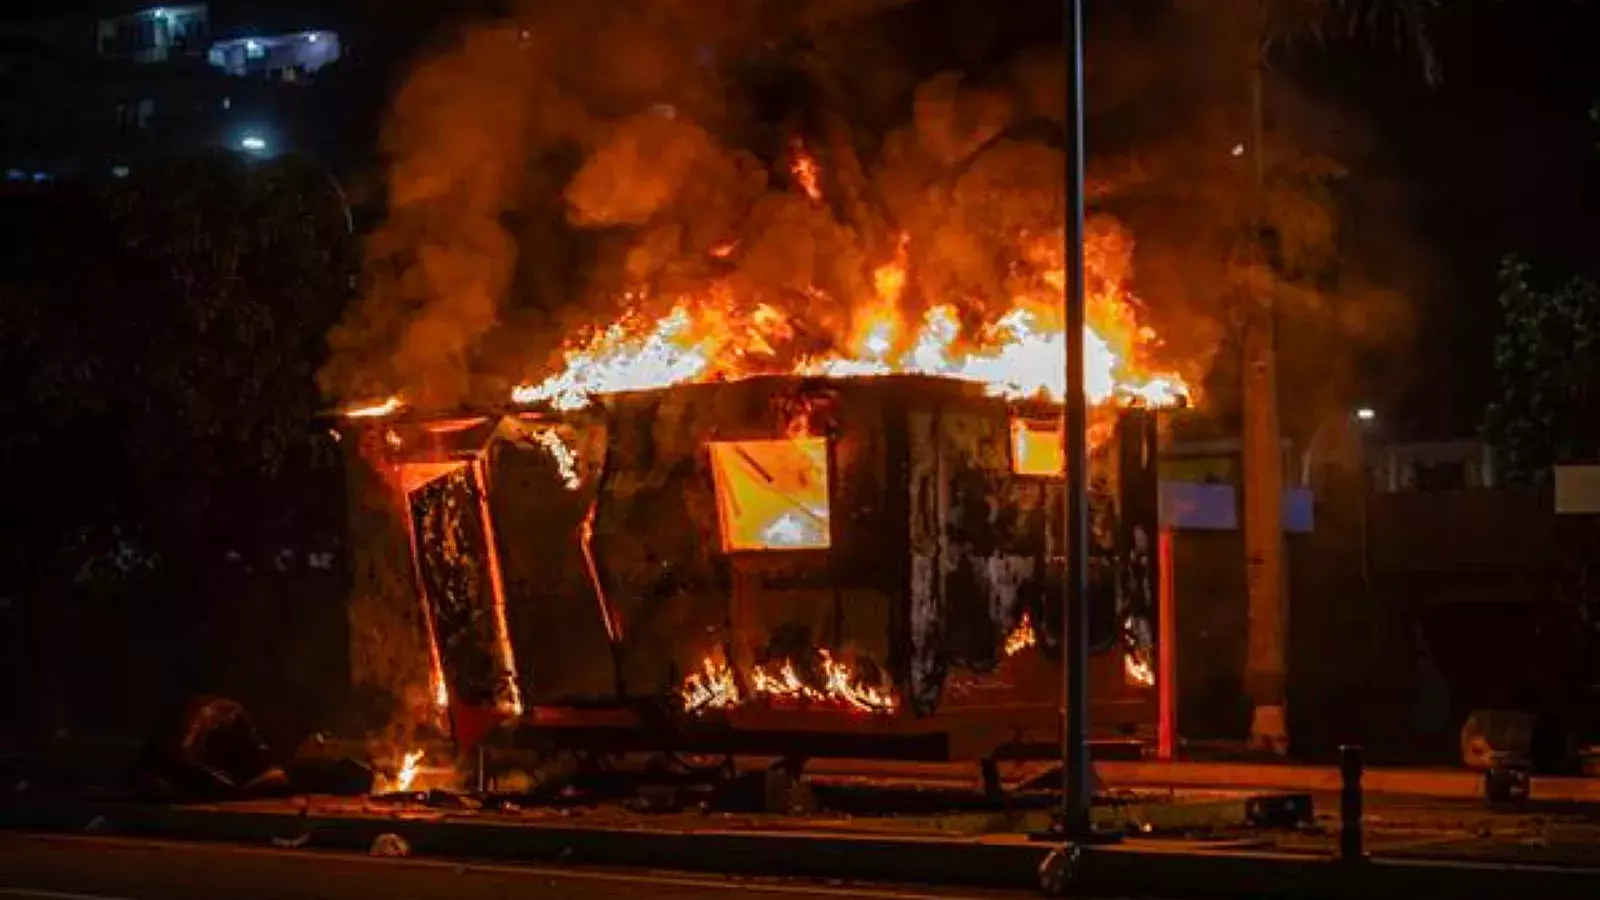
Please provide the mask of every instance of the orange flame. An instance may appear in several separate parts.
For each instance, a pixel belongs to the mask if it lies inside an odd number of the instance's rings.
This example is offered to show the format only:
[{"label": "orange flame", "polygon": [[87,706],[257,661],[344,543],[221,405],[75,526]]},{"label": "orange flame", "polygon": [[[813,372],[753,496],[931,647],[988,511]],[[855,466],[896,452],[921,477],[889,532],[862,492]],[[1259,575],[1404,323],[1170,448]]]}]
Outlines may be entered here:
[{"label": "orange flame", "polygon": [[[898,240],[895,259],[874,269],[873,276],[875,297],[872,303],[856,311],[851,335],[846,345],[853,355],[832,360],[826,364],[827,374],[846,376],[888,374],[896,370],[892,354],[904,335],[901,305],[908,279],[907,254],[909,235],[902,234]],[[913,352],[911,357],[921,355]]]},{"label": "orange flame", "polygon": [[417,793],[440,787],[449,787],[460,783],[460,773],[451,765],[424,765],[426,750],[422,748],[415,748],[388,759],[386,763],[375,764],[372,793],[376,795],[395,793]]},{"label": "orange flame", "polygon": [[828,698],[840,701],[857,710],[869,712],[889,713],[894,711],[897,703],[892,694],[859,682],[853,670],[846,664],[834,661],[827,650],[819,650],[826,682],[825,694]]},{"label": "orange flame", "polygon": [[757,666],[752,669],[751,675],[752,689],[756,695],[769,697],[811,700],[823,700],[823,694],[804,683],[800,678],[791,661],[784,661],[775,674],[767,672],[763,667]]},{"label": "orange flame", "polygon": [[717,656],[708,656],[702,662],[701,672],[691,674],[680,691],[685,710],[692,713],[704,710],[734,708],[743,702],[764,698],[779,703],[830,706],[856,711],[884,714],[894,713],[898,703],[892,691],[865,683],[851,666],[837,659],[827,649],[817,649],[816,654],[821,680],[819,684],[807,682],[791,659],[772,667],[752,666],[749,675],[749,696],[741,695],[733,671]]},{"label": "orange flame", "polygon": [[569,491],[576,491],[581,487],[582,481],[577,469],[578,459],[576,451],[565,441],[555,428],[545,428],[534,431],[534,438],[548,454],[555,465],[562,479],[564,487]]},{"label": "orange flame", "polygon": [[1016,625],[1005,640],[1004,649],[1004,656],[1009,657],[1014,656],[1024,650],[1036,646],[1037,638],[1029,613],[1025,610]]},{"label": "orange flame", "polygon": [[790,171],[796,182],[812,201],[822,201],[822,192],[820,182],[820,167],[814,157],[812,157],[800,141],[796,140],[793,145],[792,159]]},{"label": "orange flame", "polygon": [[692,713],[708,709],[724,709],[736,706],[740,703],[740,693],[731,668],[720,658],[709,656],[703,660],[701,672],[690,674],[679,693],[685,710]]},{"label": "orange flame", "polygon": [[585,347],[567,352],[564,370],[541,384],[518,386],[513,392],[513,401],[522,404],[547,403],[559,410],[572,410],[588,406],[590,395],[652,388],[698,380],[711,364],[702,338],[697,338],[689,306],[680,304],[665,317],[646,325],[636,317],[617,322],[595,335]]},{"label": "orange flame", "polygon": [[[653,317],[644,311],[650,292],[641,287],[623,293],[629,308],[619,320],[568,347],[561,370],[543,381],[515,387],[513,401],[523,404],[547,404],[561,410],[582,408],[596,395],[657,388],[683,383],[785,373],[843,378],[903,373],[952,378],[981,384],[994,396],[1064,400],[1066,343],[1061,308],[1066,279],[1061,232],[1043,235],[1016,234],[1006,286],[1009,297],[934,297],[924,284],[922,312],[907,314],[907,295],[911,277],[909,233],[898,235],[892,257],[871,269],[872,296],[848,299],[853,313],[841,334],[833,322],[797,324],[787,312],[765,303],[751,305],[738,296],[734,278],[713,279],[704,289],[672,296],[665,315]],[[1142,356],[1156,341],[1153,331],[1137,322],[1137,302],[1125,286],[1132,244],[1115,229],[1092,232],[1084,245],[1086,317],[1084,360],[1087,399],[1092,403],[1174,404],[1189,396],[1189,388],[1177,374],[1147,370]],[[819,163],[797,139],[792,146],[788,166],[795,182],[814,203],[823,199]],[[795,285],[795,294],[822,301],[833,300],[815,285]],[[736,239],[714,245],[711,256],[724,259],[735,251]],[[818,336],[835,349],[816,354]],[[796,346],[800,333],[807,335],[806,347]]]},{"label": "orange flame", "polygon": [[369,403],[348,408],[342,413],[345,417],[354,419],[369,418],[381,418],[389,416],[402,408],[405,402],[396,394],[381,401]]},{"label": "orange flame", "polygon": [[421,761],[424,755],[424,750],[416,749],[406,753],[396,774],[393,787],[396,792],[405,792],[410,790],[418,775]]},{"label": "orange flame", "polygon": [[1131,686],[1144,687],[1154,686],[1156,682],[1156,674],[1146,652],[1132,652],[1124,651],[1124,673],[1126,683]]},{"label": "orange flame", "polygon": [[[942,303],[927,308],[913,326],[900,306],[908,277],[902,253],[874,272],[874,296],[858,308],[837,352],[809,358],[795,356],[795,328],[786,313],[763,303],[741,313],[728,285],[721,282],[702,297],[680,296],[665,315],[651,320],[638,309],[566,350],[561,370],[543,381],[517,386],[512,399],[519,404],[547,404],[559,410],[580,409],[598,395],[683,384],[780,373],[847,378],[903,373],[944,377],[981,384],[992,395],[1015,399],[1042,398],[1060,402],[1065,396],[1064,358],[1066,342],[1061,316],[1059,247],[1032,250],[1053,262],[987,323],[965,324],[956,306]],[[1119,283],[1098,278],[1089,291],[1084,363],[1087,399],[1093,404],[1173,405],[1191,396],[1189,386],[1175,373],[1146,370],[1138,358],[1155,340],[1151,331],[1136,322],[1132,298]]]}]

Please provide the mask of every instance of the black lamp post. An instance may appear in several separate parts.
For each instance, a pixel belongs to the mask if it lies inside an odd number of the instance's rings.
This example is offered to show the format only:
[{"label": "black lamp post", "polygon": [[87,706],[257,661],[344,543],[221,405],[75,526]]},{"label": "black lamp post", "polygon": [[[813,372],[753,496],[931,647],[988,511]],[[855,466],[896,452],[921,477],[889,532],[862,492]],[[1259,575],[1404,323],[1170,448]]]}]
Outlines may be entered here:
[{"label": "black lamp post", "polygon": [[1065,364],[1064,448],[1065,472],[1066,572],[1062,621],[1063,673],[1063,793],[1060,825],[1069,841],[1080,842],[1090,837],[1090,763],[1088,749],[1088,676],[1087,439],[1087,409],[1084,368],[1085,301],[1084,292],[1084,163],[1083,40],[1082,0],[1064,0],[1064,41],[1067,54],[1066,164],[1065,193],[1065,285],[1064,294]]}]

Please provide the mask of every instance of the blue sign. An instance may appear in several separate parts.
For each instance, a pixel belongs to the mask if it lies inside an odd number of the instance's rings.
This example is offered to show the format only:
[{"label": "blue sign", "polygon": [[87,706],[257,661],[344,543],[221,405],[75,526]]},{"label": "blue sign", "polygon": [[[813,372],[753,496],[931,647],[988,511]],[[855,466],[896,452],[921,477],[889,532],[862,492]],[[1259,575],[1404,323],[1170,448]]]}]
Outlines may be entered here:
[{"label": "blue sign", "polygon": [[[1239,530],[1240,515],[1236,488],[1231,485],[1162,480],[1159,484],[1161,525],[1177,530],[1230,531]],[[1311,491],[1305,488],[1292,488],[1284,490],[1282,518],[1285,532],[1299,534],[1310,533],[1314,528],[1314,498]]]}]

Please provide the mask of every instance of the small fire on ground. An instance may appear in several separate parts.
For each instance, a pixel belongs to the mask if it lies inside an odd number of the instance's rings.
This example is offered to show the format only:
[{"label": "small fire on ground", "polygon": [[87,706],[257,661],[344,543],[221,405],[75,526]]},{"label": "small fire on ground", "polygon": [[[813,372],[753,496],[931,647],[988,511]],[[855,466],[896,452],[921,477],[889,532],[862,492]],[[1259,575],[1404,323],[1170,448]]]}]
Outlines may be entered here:
[{"label": "small fire on ground", "polygon": [[381,769],[375,774],[373,793],[378,794],[410,792],[415,789],[418,776],[421,770],[421,763],[425,755],[425,750],[419,748],[406,751],[396,760],[392,762],[391,773],[384,773]]},{"label": "small fire on ground", "polygon": [[1016,625],[1006,638],[1004,645],[1004,656],[1009,657],[1014,656],[1026,649],[1036,646],[1037,638],[1029,613],[1025,610]]},{"label": "small fire on ground", "polygon": [[687,678],[679,693],[685,712],[696,713],[717,709],[729,709],[760,700],[776,706],[838,709],[857,712],[889,714],[896,710],[898,702],[891,688],[869,684],[849,663],[836,659],[827,649],[817,649],[809,666],[799,666],[792,660],[752,666],[743,691],[736,673],[717,653],[702,660],[701,669]]},{"label": "small fire on ground", "polygon": [[436,766],[425,765],[427,753],[424,748],[411,748],[389,759],[375,762],[372,794],[376,795],[414,793],[456,786],[458,772],[450,765]]}]

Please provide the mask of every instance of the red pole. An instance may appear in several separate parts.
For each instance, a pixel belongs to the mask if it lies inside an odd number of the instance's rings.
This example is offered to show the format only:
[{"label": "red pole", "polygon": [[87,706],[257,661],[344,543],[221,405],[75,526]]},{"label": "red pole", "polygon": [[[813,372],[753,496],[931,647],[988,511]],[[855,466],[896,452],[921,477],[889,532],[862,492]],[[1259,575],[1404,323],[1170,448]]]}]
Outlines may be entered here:
[{"label": "red pole", "polygon": [[1176,607],[1172,531],[1168,528],[1161,528],[1158,538],[1158,631],[1157,637],[1158,657],[1157,667],[1158,691],[1158,758],[1170,762],[1174,757],[1177,737],[1176,704],[1177,673],[1176,668]]}]

